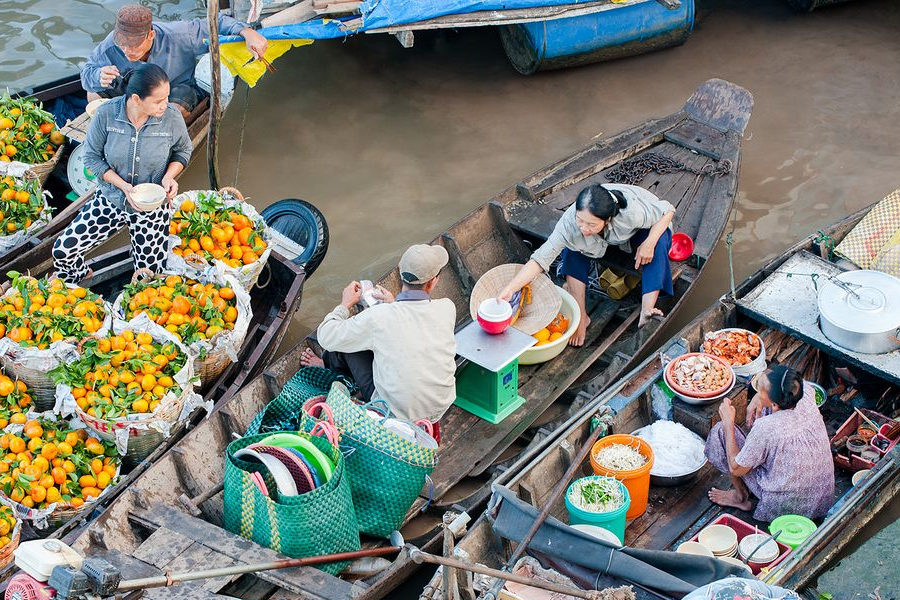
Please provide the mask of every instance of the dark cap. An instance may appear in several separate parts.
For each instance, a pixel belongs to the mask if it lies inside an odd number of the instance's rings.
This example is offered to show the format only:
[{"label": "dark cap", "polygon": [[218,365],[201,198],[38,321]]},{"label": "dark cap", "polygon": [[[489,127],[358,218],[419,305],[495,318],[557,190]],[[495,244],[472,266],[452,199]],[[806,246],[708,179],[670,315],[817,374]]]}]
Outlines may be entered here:
[{"label": "dark cap", "polygon": [[145,40],[149,34],[152,28],[152,13],[148,7],[133,4],[124,6],[117,11],[115,27],[115,43],[127,46],[134,46],[139,44]]}]

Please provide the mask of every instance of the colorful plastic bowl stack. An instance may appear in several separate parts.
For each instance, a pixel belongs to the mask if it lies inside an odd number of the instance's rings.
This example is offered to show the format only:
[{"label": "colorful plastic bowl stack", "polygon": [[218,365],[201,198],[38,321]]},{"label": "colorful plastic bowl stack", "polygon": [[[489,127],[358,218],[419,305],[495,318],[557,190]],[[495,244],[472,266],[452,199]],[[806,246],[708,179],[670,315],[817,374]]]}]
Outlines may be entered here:
[{"label": "colorful plastic bowl stack", "polygon": [[[265,466],[275,483],[279,496],[295,496],[309,492],[321,486],[330,479],[334,471],[334,465],[331,460],[306,438],[291,433],[279,433],[270,436],[235,453],[236,457],[255,460]],[[272,496],[272,491],[266,488],[265,480],[260,476],[253,480],[264,494]]]}]

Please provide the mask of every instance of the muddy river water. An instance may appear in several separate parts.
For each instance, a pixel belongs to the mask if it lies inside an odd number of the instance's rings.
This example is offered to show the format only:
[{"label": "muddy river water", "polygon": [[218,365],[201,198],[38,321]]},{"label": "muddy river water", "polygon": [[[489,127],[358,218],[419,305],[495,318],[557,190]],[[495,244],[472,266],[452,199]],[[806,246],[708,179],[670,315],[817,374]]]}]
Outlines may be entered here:
[{"label": "muddy river water", "polygon": [[[751,90],[756,102],[744,145],[734,239],[734,272],[738,281],[793,242],[899,188],[900,88],[897,57],[900,4],[889,0],[860,0],[802,16],[791,11],[784,0],[699,0],[695,32],[683,47],[615,62],[527,77],[519,76],[506,61],[497,33],[489,28],[416,35],[414,48],[404,50],[392,36],[368,36],[318,43],[291,51],[250,93],[246,110],[244,89],[239,90],[226,115],[220,146],[222,183],[233,184],[243,130],[237,186],[260,208],[281,198],[298,197],[316,204],[327,216],[332,242],[326,260],[308,283],[286,345],[298,340],[340,299],[340,289],[353,278],[376,278],[392,267],[407,245],[432,239],[447,226],[515,181],[590,142],[596,136],[613,134],[637,122],[676,111],[699,83],[710,77],[726,78]],[[723,243],[680,317],[681,325],[727,290],[729,263]],[[181,180],[182,189],[206,187],[205,157],[200,156]],[[57,2],[0,0],[0,20],[24,3],[50,13]],[[886,524],[900,512],[896,505],[881,520]],[[3,57],[0,78],[14,72]],[[167,3],[196,11],[194,2]],[[46,48],[47,35],[37,45]]]}]

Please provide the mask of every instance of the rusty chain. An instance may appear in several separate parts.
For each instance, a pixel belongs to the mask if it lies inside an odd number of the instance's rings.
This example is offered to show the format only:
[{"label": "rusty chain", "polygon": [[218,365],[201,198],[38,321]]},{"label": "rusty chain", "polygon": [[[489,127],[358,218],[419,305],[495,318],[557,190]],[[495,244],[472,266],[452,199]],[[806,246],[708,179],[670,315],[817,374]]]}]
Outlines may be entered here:
[{"label": "rusty chain", "polygon": [[733,165],[729,159],[708,163],[699,169],[688,166],[667,156],[650,152],[623,162],[606,174],[606,179],[613,183],[633,185],[638,185],[649,172],[654,171],[660,174],[668,174],[683,171],[692,173],[698,176],[722,176],[731,172]]}]

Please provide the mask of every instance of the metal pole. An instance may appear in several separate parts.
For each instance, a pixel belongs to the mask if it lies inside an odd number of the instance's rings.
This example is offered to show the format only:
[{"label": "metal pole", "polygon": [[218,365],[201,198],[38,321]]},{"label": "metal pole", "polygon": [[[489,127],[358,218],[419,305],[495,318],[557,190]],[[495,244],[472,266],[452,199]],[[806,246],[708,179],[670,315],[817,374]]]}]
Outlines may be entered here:
[{"label": "metal pole", "polygon": [[120,592],[132,590],[171,586],[177,583],[202,579],[212,578],[288,568],[314,565],[331,562],[337,562],[365,557],[391,555],[401,551],[402,547],[391,546],[359,551],[276,561],[262,563],[239,565],[198,571],[178,573],[132,580],[122,581],[115,591]]},{"label": "metal pole", "polygon": [[[605,426],[600,425],[590,433],[587,440],[578,453],[563,476],[556,484],[546,499],[543,507],[528,532],[519,543],[504,567],[504,571],[511,570],[520,557],[524,555],[529,545],[551,512],[558,499],[562,496],[570,481],[589,453],[593,445],[605,430]],[[483,598],[497,598],[503,582],[499,580]]]},{"label": "metal pole", "polygon": [[593,590],[586,591],[575,587],[565,586],[478,565],[464,562],[459,560],[429,554],[413,548],[409,550],[411,560],[418,564],[427,563],[460,569],[509,581],[553,592],[591,600],[597,600],[602,597],[600,592]]},{"label": "metal pole", "polygon": [[209,41],[209,47],[211,62],[211,87],[207,151],[208,159],[208,175],[211,189],[218,190],[219,186],[218,166],[217,157],[218,153],[217,138],[221,99],[220,63],[218,29],[218,0],[207,0],[207,16],[210,34]]}]

